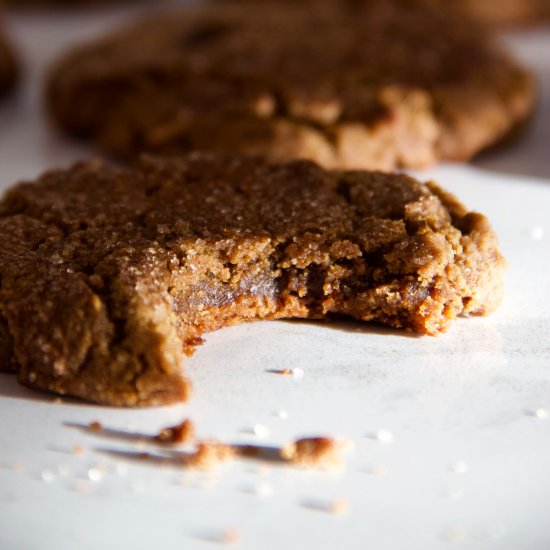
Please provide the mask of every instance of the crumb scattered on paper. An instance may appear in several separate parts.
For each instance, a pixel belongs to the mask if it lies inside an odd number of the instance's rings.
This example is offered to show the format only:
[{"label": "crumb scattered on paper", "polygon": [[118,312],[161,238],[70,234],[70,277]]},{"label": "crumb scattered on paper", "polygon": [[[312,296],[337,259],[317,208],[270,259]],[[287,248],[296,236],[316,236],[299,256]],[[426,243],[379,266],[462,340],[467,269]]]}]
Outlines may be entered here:
[{"label": "crumb scattered on paper", "polygon": [[194,425],[190,419],[186,419],[180,423],[180,424],[162,429],[154,439],[155,441],[163,443],[186,444],[193,442],[195,435],[195,429]]},{"label": "crumb scattered on paper", "polygon": [[195,452],[189,455],[186,455],[183,463],[187,466],[203,469],[209,469],[221,463],[226,462],[236,457],[237,453],[233,446],[212,441],[205,441],[197,443],[197,448]]},{"label": "crumb scattered on paper", "polygon": [[328,437],[314,437],[312,438],[303,438],[295,441],[283,447],[280,454],[283,459],[290,464],[302,467],[325,468],[340,467],[343,463],[343,454],[351,448],[351,443],[347,441],[343,441]]}]

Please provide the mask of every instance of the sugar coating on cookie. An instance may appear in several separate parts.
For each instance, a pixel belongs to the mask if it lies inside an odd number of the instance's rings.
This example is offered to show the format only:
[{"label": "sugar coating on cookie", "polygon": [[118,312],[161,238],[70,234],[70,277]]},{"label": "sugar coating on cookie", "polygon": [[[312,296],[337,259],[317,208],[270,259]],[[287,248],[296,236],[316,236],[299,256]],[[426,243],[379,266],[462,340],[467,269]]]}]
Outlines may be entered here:
[{"label": "sugar coating on cookie", "polygon": [[305,157],[329,168],[390,170],[396,167],[421,167],[443,159],[465,160],[500,140],[528,116],[534,102],[533,77],[494,43],[492,37],[469,20],[423,6],[403,6],[376,0],[364,7],[360,17],[330,2],[315,6],[263,3],[250,7],[239,4],[181,10],[146,20],[67,53],[51,70],[46,99],[56,124],[71,135],[92,141],[117,157],[136,158],[142,151],[167,154],[197,150],[236,154],[262,154],[279,161]]},{"label": "sugar coating on cookie", "polygon": [[482,214],[468,212],[456,199],[432,183],[424,185],[405,175],[368,172],[325,171],[307,160],[275,165],[261,159],[196,154],[177,159],[147,158],[136,169],[118,170],[94,161],[47,173],[36,181],[11,188],[0,204],[0,367],[16,372],[24,385],[114,405],[135,406],[164,404],[185,399],[190,389],[182,371],[182,361],[202,340],[201,335],[228,325],[252,320],[288,318],[322,319],[335,314],[433,335],[443,331],[458,314],[484,315],[494,310],[501,298],[504,262],[490,224]]}]

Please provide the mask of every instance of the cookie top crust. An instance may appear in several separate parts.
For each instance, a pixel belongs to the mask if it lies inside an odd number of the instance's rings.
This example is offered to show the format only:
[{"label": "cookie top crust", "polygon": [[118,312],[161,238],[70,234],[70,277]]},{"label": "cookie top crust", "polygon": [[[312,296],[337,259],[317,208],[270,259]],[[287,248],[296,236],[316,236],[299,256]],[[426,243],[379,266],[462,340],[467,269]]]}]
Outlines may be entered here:
[{"label": "cookie top crust", "polygon": [[314,10],[303,5],[258,4],[252,9],[244,5],[223,5],[176,11],[145,20],[69,52],[51,71],[46,98],[54,118],[62,129],[80,138],[89,139],[117,157],[134,158],[144,151],[167,154],[198,150],[236,154],[265,154],[274,159],[310,158],[329,168],[391,169],[398,166],[421,167],[443,159],[464,160],[501,139],[530,112],[535,97],[532,77],[471,21],[422,6],[405,6],[374,0],[362,7],[361,17],[331,3],[321,4]]},{"label": "cookie top crust", "polygon": [[2,28],[0,25],[0,98],[9,92],[13,87],[15,83],[17,71],[15,59],[12,49],[8,44],[2,33]]},{"label": "cookie top crust", "polygon": [[35,182],[20,184],[7,193],[0,205],[0,368],[15,371],[25,385],[114,405],[157,405],[185,399],[190,389],[181,369],[184,354],[192,352],[204,333],[235,323],[260,319],[297,318],[321,319],[336,314],[433,335],[443,331],[458,314],[485,315],[501,302],[503,261],[493,230],[484,216],[469,211],[434,184],[424,185],[405,175],[361,172],[329,172],[306,160],[274,165],[262,159],[194,155],[174,160],[148,158],[133,170],[116,170],[96,161],[45,174]]}]

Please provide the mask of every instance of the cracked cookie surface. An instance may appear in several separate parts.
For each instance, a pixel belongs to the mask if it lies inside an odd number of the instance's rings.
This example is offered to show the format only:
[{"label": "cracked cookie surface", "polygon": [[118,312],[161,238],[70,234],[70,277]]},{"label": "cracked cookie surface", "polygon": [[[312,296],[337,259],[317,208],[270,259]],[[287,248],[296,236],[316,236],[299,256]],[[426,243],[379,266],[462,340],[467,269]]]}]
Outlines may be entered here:
[{"label": "cracked cookie surface", "polygon": [[370,1],[361,17],[327,3],[313,8],[301,5],[255,4],[253,9],[239,4],[173,12],[147,20],[70,52],[54,66],[49,81],[47,99],[53,118],[65,132],[92,141],[115,156],[132,159],[144,151],[167,154],[198,150],[237,154],[262,154],[279,161],[305,157],[330,168],[390,170],[398,166],[422,167],[442,159],[465,160],[500,140],[528,116],[535,100],[532,76],[499,48],[488,34],[469,21],[421,6],[397,7],[392,2]]},{"label": "cracked cookie surface", "polygon": [[47,173],[36,182],[20,184],[9,191],[0,204],[0,368],[14,371],[25,385],[107,404],[128,406],[157,405],[185,399],[189,389],[181,363],[200,341],[203,333],[236,323],[258,319],[298,318],[319,319],[335,314],[434,335],[444,330],[452,319],[461,314],[484,315],[500,303],[503,262],[494,233],[484,215],[468,212],[458,201],[434,184],[424,185],[407,176],[370,172],[330,172],[304,160],[278,165],[259,159],[194,154],[175,160],[148,158],[133,170],[118,170],[94,161]]}]

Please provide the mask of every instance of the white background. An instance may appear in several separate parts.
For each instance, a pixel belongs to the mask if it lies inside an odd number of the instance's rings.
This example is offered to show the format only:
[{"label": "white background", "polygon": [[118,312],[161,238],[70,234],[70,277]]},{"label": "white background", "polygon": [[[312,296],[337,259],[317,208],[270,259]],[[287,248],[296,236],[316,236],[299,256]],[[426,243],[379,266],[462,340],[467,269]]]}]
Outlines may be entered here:
[{"label": "white background", "polygon": [[[485,156],[472,166],[444,165],[418,177],[436,179],[470,206],[490,216],[510,264],[503,307],[488,319],[459,319],[447,334],[432,339],[353,323],[323,324],[292,322],[259,323],[226,329],[207,336],[207,341],[184,366],[195,387],[189,404],[152,410],[113,410],[20,389],[11,375],[0,375],[0,549],[214,549],[225,529],[238,531],[242,549],[353,548],[427,550],[456,546],[467,549],[545,550],[550,548],[550,418],[536,418],[535,409],[550,410],[550,159],[550,34],[548,28],[506,36],[511,46],[541,77],[541,103],[527,135],[509,148]],[[40,87],[45,66],[68,44],[93,36],[142,9],[121,8],[116,11],[53,15],[26,13],[10,14],[6,19],[26,70],[18,94],[0,106],[0,188],[87,156],[89,151],[55,135],[42,111]],[[200,436],[235,442],[257,442],[275,446],[303,435],[342,435],[356,441],[344,472],[301,471],[277,465],[238,461],[210,473],[191,472],[172,466],[167,468],[107,455],[104,450],[142,452],[137,440],[100,437],[66,425],[98,420],[110,428],[139,433],[151,433],[186,416],[195,420]],[[349,502],[348,513],[338,517],[325,510],[335,498]],[[302,368],[303,379],[266,373],[274,368]],[[390,430],[394,440],[386,444],[376,438],[378,430]],[[263,439],[249,432],[259,423],[270,431]],[[81,455],[73,452],[75,445],[83,448]]]}]

